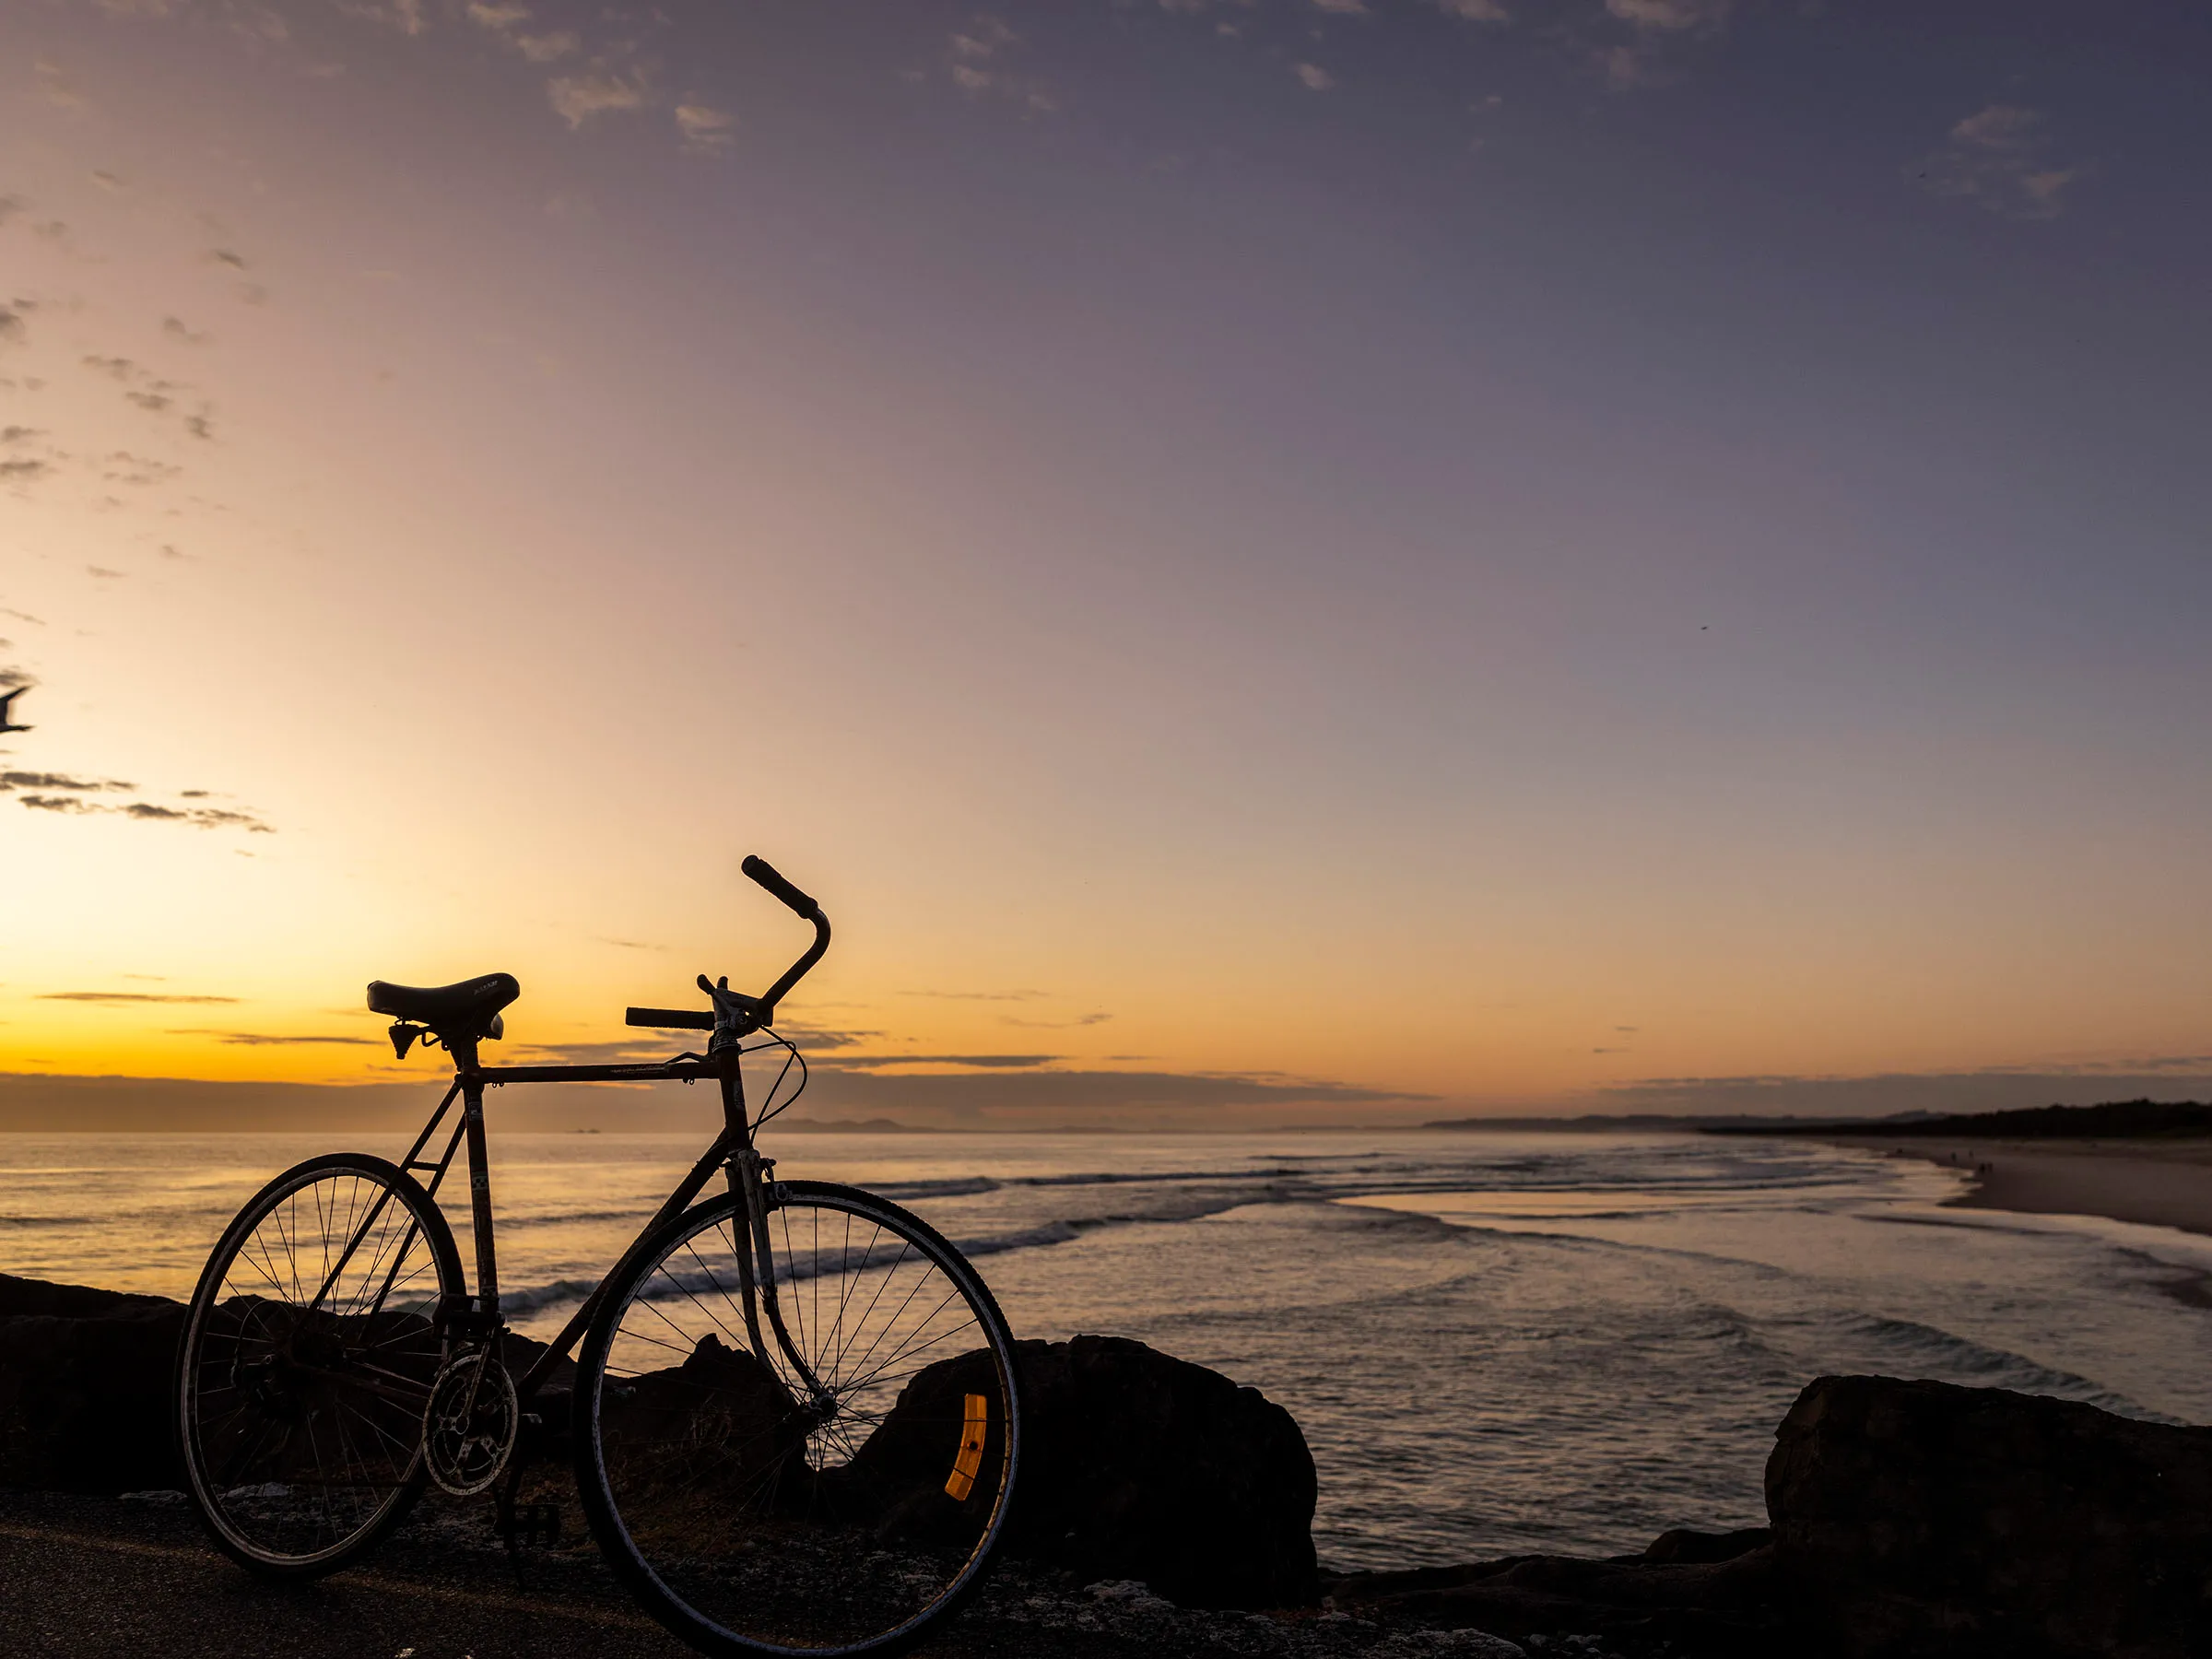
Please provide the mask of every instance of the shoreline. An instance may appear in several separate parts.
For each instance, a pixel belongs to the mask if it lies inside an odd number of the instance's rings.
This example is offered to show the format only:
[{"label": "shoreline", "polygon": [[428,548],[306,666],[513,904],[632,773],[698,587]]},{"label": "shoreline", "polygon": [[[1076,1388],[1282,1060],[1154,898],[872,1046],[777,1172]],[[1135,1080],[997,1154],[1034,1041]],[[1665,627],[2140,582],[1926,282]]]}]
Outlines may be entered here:
[{"label": "shoreline", "polygon": [[1957,1138],[1917,1140],[1867,1135],[1818,1136],[1825,1144],[1852,1147],[1893,1158],[1914,1158],[1971,1176],[1973,1186],[1946,1202],[1947,1206],[2000,1210],[2027,1214],[2077,1215],[2212,1236],[2212,1139],[2063,1142]]}]

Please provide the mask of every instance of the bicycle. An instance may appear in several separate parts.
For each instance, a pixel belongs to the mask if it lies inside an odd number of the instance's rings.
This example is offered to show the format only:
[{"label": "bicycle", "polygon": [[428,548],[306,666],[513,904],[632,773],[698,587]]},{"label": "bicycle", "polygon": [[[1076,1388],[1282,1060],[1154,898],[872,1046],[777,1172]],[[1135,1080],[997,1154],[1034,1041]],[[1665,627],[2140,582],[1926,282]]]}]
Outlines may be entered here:
[{"label": "bicycle", "polygon": [[[630,1026],[712,1031],[708,1051],[653,1063],[489,1066],[478,1061],[521,987],[503,973],[430,989],[371,982],[369,1007],[392,1016],[394,1051],[442,1046],[454,1064],[453,1082],[400,1163],[353,1152],[313,1158],[279,1175],[246,1205],[216,1246],[188,1307],[175,1375],[175,1428],[190,1498],[217,1547],[266,1577],[313,1577],[352,1562],[398,1525],[430,1484],[460,1496],[493,1491],[512,1547],[515,1500],[571,1350],[570,1450],[582,1508],[598,1548],[646,1609],[674,1633],[707,1653],[886,1654],[907,1649],[977,1589],[1003,1534],[1019,1461],[1021,1425],[1011,1335],[989,1289],[954,1246],[900,1206],[856,1188],[777,1178],[753,1136],[805,1088],[805,1059],[770,1026],[779,1002],[827,951],[830,927],[818,902],[751,856],[743,871],[815,927],[813,944],[758,998],[698,977],[712,1011],[629,1008]],[[552,1342],[516,1379],[506,1364],[484,1119],[486,1090],[530,1082],[712,1080],[721,1091],[724,1128]],[[477,1289],[469,1293],[437,1191],[465,1140]],[[781,1068],[749,1118],[740,1059],[780,1048]],[[458,1100],[461,1111],[436,1156],[425,1155]],[[719,1171],[727,1190],[700,1197]]]}]

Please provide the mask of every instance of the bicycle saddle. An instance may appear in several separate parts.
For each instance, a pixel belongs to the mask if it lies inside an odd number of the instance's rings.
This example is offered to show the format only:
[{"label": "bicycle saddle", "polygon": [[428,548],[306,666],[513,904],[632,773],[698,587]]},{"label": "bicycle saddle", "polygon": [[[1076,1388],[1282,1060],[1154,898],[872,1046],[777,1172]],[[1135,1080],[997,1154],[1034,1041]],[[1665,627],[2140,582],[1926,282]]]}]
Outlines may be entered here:
[{"label": "bicycle saddle", "polygon": [[444,1036],[450,1032],[457,1036],[499,1036],[498,1019],[500,1010],[520,996],[519,982],[508,973],[494,973],[444,986],[427,988],[372,982],[367,986],[367,1006],[371,1011],[418,1022]]}]

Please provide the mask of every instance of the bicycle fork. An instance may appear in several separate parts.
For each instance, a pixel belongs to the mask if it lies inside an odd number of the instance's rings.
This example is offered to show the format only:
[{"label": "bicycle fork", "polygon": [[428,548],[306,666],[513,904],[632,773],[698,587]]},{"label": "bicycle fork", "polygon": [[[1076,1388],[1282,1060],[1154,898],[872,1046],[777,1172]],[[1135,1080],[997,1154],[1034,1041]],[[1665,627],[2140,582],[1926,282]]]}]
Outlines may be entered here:
[{"label": "bicycle fork", "polygon": [[769,1347],[763,1337],[758,1310],[764,1309],[775,1345],[803,1383],[814,1412],[825,1416],[834,1409],[835,1394],[822,1383],[785,1326],[778,1296],[768,1222],[769,1178],[775,1160],[762,1158],[747,1140],[730,1158],[730,1179],[744,1199],[748,1248],[736,1249],[744,1320],[757,1358],[773,1372]]}]

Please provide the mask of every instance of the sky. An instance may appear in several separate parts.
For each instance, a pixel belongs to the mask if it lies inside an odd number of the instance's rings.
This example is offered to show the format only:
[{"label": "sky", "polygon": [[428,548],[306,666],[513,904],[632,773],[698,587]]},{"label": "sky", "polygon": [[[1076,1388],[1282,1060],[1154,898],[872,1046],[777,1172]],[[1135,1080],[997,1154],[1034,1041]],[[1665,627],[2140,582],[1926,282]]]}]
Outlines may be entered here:
[{"label": "sky", "polygon": [[300,1085],[429,1079],[437,1061],[393,1059],[360,986],[515,973],[506,1058],[659,1054],[621,1007],[694,1004],[697,971],[767,981],[806,930],[737,872],[758,852],[824,901],[838,943],[785,1012],[817,1059],[820,1105],[926,1122],[1194,1126],[1618,1111],[1936,1109],[2212,1091],[2207,256],[2212,15],[2184,6],[1686,0],[1094,0],[999,6],[764,0],[636,8],[499,0],[34,0],[0,10],[0,677],[22,688],[0,757],[0,1074]]}]

